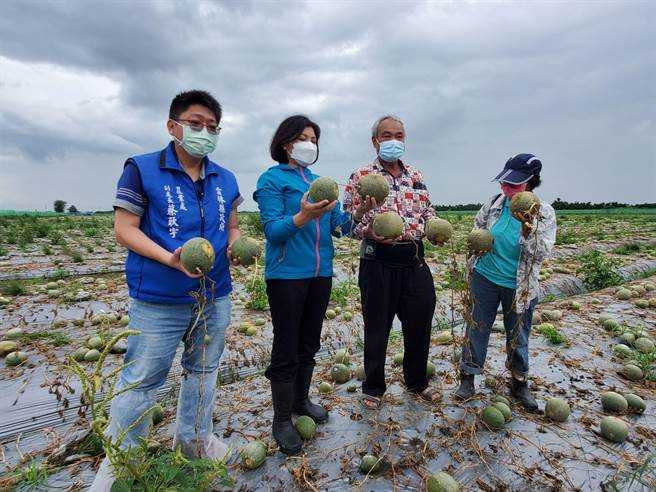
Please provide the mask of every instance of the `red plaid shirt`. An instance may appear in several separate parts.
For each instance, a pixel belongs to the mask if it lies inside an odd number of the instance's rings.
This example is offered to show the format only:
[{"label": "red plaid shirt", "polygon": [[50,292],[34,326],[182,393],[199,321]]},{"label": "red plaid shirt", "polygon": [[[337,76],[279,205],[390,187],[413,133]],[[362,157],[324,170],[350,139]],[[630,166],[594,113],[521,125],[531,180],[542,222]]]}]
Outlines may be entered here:
[{"label": "red plaid shirt", "polygon": [[350,177],[344,192],[343,203],[344,209],[353,214],[360,205],[362,200],[356,189],[356,185],[362,177],[370,173],[378,173],[383,175],[388,181],[390,192],[385,202],[364,215],[360,223],[355,227],[353,234],[359,238],[363,238],[363,230],[366,229],[377,213],[393,211],[399,214],[405,222],[404,237],[419,240],[423,238],[425,222],[436,214],[431,204],[429,193],[424,183],[422,173],[414,168],[399,161],[402,173],[396,178],[384,169],[378,158],[373,163],[356,170]]}]

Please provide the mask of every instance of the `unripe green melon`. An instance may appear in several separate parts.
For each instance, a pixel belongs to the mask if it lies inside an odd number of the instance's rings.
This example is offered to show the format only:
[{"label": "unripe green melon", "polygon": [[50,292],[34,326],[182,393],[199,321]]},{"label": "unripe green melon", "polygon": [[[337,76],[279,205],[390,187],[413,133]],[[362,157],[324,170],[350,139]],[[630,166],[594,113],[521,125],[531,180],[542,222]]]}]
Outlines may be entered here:
[{"label": "unripe green melon", "polygon": [[655,346],[653,341],[645,337],[641,337],[636,339],[634,343],[634,347],[640,352],[644,354],[649,353],[653,351]]},{"label": "unripe green melon", "polygon": [[347,387],[347,392],[352,393],[356,392],[358,388],[358,385],[356,384],[349,384]]},{"label": "unripe green melon", "polygon": [[213,267],[215,260],[215,252],[210,242],[206,238],[197,237],[191,239],[184,243],[181,250],[180,259],[182,264],[187,271],[191,273],[197,273],[197,268],[204,274],[208,273]]},{"label": "unripe green melon", "polygon": [[503,415],[506,422],[510,420],[512,416],[511,410],[510,409],[508,405],[502,402],[496,402],[491,406],[493,406],[499,410]]},{"label": "unripe green melon", "polygon": [[101,354],[100,353],[97,349],[92,349],[87,351],[83,359],[87,362],[94,362],[99,360]]},{"label": "unripe green melon", "polygon": [[359,366],[356,370],[355,372],[355,376],[358,381],[363,381],[365,378],[365,371],[363,366]]},{"label": "unripe green melon", "polygon": [[503,414],[497,407],[493,406],[487,406],[483,411],[481,415],[482,420],[489,427],[493,429],[499,429],[503,427],[505,422],[505,418]]},{"label": "unripe green melon", "polygon": [[446,242],[450,240],[453,234],[453,227],[448,221],[440,218],[430,218],[425,226],[425,234],[428,240],[433,243],[440,242]]},{"label": "unripe green melon", "polygon": [[621,373],[628,379],[632,381],[638,381],[642,380],[644,376],[643,372],[641,368],[633,364],[627,364],[622,367]]},{"label": "unripe green melon", "polygon": [[509,207],[511,212],[513,216],[519,220],[522,220],[520,214],[529,212],[531,208],[534,204],[539,204],[539,200],[535,194],[529,191],[524,191],[515,194],[510,201]]},{"label": "unripe green melon", "polygon": [[565,399],[556,397],[551,397],[547,402],[545,406],[545,413],[547,417],[551,420],[558,422],[565,422],[568,418],[571,412],[570,407]]},{"label": "unripe green melon", "polygon": [[475,253],[488,252],[492,250],[493,244],[493,237],[489,231],[484,229],[473,229],[467,237],[467,245],[468,249],[471,254]]},{"label": "unripe green melon", "polygon": [[403,363],[404,353],[402,352],[394,355],[393,360],[393,365],[398,366],[402,365]]},{"label": "unripe green melon", "polygon": [[254,321],[254,325],[257,326],[264,326],[266,323],[266,319],[264,318],[256,318]]},{"label": "unripe green melon", "polygon": [[248,336],[253,336],[257,334],[258,332],[257,328],[254,326],[251,325],[246,329],[245,334]]},{"label": "unripe green melon", "polygon": [[333,389],[331,384],[327,382],[321,382],[318,389],[319,393],[324,394],[330,393]]},{"label": "unripe green melon", "polygon": [[330,202],[337,200],[339,195],[338,186],[336,182],[331,177],[319,177],[311,183],[308,193],[308,197],[313,203],[317,203],[323,200],[327,200]]},{"label": "unripe green melon", "polygon": [[232,255],[237,258],[240,264],[246,266],[252,265],[262,253],[262,247],[258,241],[250,237],[243,236],[234,241],[231,248]]},{"label": "unripe green melon", "polygon": [[617,357],[622,358],[627,358],[632,356],[633,352],[631,348],[623,344],[617,344],[612,348],[613,352]]},{"label": "unripe green melon", "polygon": [[443,330],[439,332],[438,332],[434,338],[433,337],[433,342],[439,345],[448,345],[452,343],[453,341],[453,336],[450,330]]},{"label": "unripe green melon", "polygon": [[627,300],[631,298],[633,294],[632,293],[629,289],[628,289],[623,288],[619,289],[616,295],[616,297],[620,300]]},{"label": "unripe green melon", "polygon": [[7,330],[4,335],[4,339],[9,340],[17,340],[21,338],[23,336],[24,332],[21,328],[14,328]]},{"label": "unripe green melon", "polygon": [[250,441],[241,451],[242,463],[244,467],[251,470],[260,467],[264,462],[266,458],[267,448],[263,442],[259,441]]},{"label": "unripe green melon", "polygon": [[327,309],[325,315],[326,318],[329,319],[334,319],[336,316],[336,312],[332,309]]},{"label": "unripe green melon", "polygon": [[390,211],[376,215],[373,222],[373,228],[376,235],[388,239],[394,239],[402,235],[404,230],[404,220],[395,212]]},{"label": "unripe green melon", "polygon": [[152,408],[151,412],[152,424],[155,426],[162,422],[164,418],[164,413],[163,409],[160,405],[156,405]]},{"label": "unripe green melon", "polygon": [[345,321],[351,321],[353,318],[353,313],[350,311],[345,311],[343,315],[344,322]]},{"label": "unripe green melon", "polygon": [[426,483],[426,488],[427,492],[460,492],[460,487],[458,483],[452,476],[445,472],[441,471],[436,474],[429,476]]},{"label": "unripe green melon", "polygon": [[542,313],[542,318],[546,320],[553,321],[558,321],[562,319],[563,313],[561,310],[554,309],[556,310],[544,310]]},{"label": "unripe green melon", "polygon": [[361,472],[367,474],[371,473],[375,473],[379,471],[381,462],[376,456],[370,455],[364,455],[361,460],[360,466],[359,468]]},{"label": "unripe green melon", "polygon": [[619,443],[625,440],[629,431],[627,424],[619,418],[611,416],[607,416],[602,419],[600,426],[601,433],[603,437],[612,442]]},{"label": "unripe green melon", "polygon": [[628,346],[628,345],[632,345],[635,341],[636,339],[635,335],[631,332],[624,332],[619,338],[622,343]]},{"label": "unripe green melon", "polygon": [[642,398],[634,394],[628,393],[624,395],[627,402],[629,413],[642,414],[646,409],[646,404]]},{"label": "unripe green melon", "polygon": [[103,342],[100,336],[92,336],[94,337],[90,337],[87,341],[87,347],[91,349],[99,349],[103,347]]},{"label": "unripe green melon", "polygon": [[612,319],[607,319],[602,322],[602,325],[606,331],[612,332],[616,332],[620,330],[620,325],[616,320]]},{"label": "unripe green melon", "polygon": [[5,358],[5,364],[8,366],[16,366],[26,361],[28,357],[26,353],[21,351],[15,351],[8,354]]},{"label": "unripe green melon", "polygon": [[623,413],[627,411],[628,405],[627,400],[620,394],[610,391],[601,393],[601,400],[602,406],[605,411],[609,413]]},{"label": "unripe green melon", "polygon": [[251,323],[246,321],[247,322],[244,322],[240,323],[238,330],[240,333],[245,334],[247,331],[249,327],[253,326]]},{"label": "unripe green melon", "polygon": [[340,349],[335,352],[334,362],[340,364],[348,365],[350,361],[350,357],[347,349]]},{"label": "unripe green melon", "polygon": [[435,375],[435,371],[436,369],[434,364],[430,362],[427,362],[427,369],[426,374],[428,379],[430,379]]},{"label": "unripe green melon", "polygon": [[496,395],[492,397],[491,400],[493,403],[500,402],[506,404],[509,408],[510,406],[510,401],[505,397],[501,395]]},{"label": "unripe green melon", "polygon": [[16,351],[18,348],[18,343],[14,341],[10,340],[6,340],[4,341],[0,341],[0,356],[3,356],[9,353]]},{"label": "unripe green melon", "polygon": [[89,350],[85,347],[81,347],[74,351],[72,355],[71,355],[73,359],[79,362],[83,361],[86,354]]},{"label": "unripe green melon", "polygon": [[316,425],[314,421],[311,417],[303,415],[298,417],[295,423],[295,426],[302,439],[306,440],[310,439],[314,436],[316,429]]},{"label": "unripe green melon", "polygon": [[375,199],[378,205],[382,204],[386,199],[389,193],[389,186],[385,177],[380,174],[374,173],[369,173],[360,179],[357,186],[357,190],[361,198],[365,200],[367,195]]},{"label": "unripe green melon", "polygon": [[351,379],[351,374],[349,369],[345,364],[338,363],[333,366],[331,370],[331,377],[333,381],[339,384],[345,383]]},{"label": "unripe green melon", "polygon": [[634,304],[637,306],[635,307],[644,308],[642,309],[650,307],[649,306],[649,301],[645,299],[639,299],[634,302]]},{"label": "unripe green melon", "polygon": [[649,299],[648,303],[650,308],[656,308],[656,297]]}]

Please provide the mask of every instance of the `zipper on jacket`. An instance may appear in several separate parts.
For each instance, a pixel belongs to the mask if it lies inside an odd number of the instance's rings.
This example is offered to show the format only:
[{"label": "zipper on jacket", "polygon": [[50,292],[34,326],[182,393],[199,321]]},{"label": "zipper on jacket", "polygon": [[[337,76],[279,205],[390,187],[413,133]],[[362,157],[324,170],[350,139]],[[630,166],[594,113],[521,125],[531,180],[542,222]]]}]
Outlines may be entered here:
[{"label": "zipper on jacket", "polygon": [[[205,221],[204,210],[203,206],[204,190],[199,193],[195,183],[185,171],[185,176],[190,180],[196,196],[200,215],[201,220],[200,227],[200,237],[204,237]],[[202,184],[203,186],[203,190],[205,185],[204,180]]]},{"label": "zipper on jacket", "polygon": [[[316,235],[315,242],[315,252],[316,262],[315,273],[315,277],[318,276],[320,269],[320,218],[314,218],[315,224]],[[306,177],[302,166],[299,171],[303,180],[308,184],[310,184],[310,182]]]}]

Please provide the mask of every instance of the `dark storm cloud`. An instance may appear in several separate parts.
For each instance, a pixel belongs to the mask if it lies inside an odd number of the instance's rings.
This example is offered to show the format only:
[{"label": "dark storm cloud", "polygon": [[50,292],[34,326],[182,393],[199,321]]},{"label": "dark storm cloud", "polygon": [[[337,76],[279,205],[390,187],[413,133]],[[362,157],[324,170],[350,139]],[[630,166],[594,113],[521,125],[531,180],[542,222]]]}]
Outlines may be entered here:
[{"label": "dark storm cloud", "polygon": [[[102,163],[116,162],[115,175],[127,155],[163,146],[167,136],[162,130],[171,96],[192,86],[209,89],[221,100],[225,110],[224,133],[214,157],[237,173],[243,193],[249,197],[259,172],[271,164],[266,151],[271,134],[282,117],[297,111],[307,113],[322,125],[322,159],[316,170],[344,181],[352,169],[372,159],[370,124],[383,113],[397,113],[407,122],[409,159],[423,169],[435,202],[480,201],[495,188],[488,182],[509,155],[522,151],[538,153],[545,163],[544,198],[641,201],[652,200],[655,183],[654,160],[656,53],[651,23],[656,11],[654,3],[502,3],[450,4],[395,2],[312,3],[298,2],[15,2],[5,2],[0,9],[0,57],[31,63],[44,63],[77,73],[104,76],[118,83],[118,105],[108,106],[107,114],[91,116],[92,139],[76,126],[38,125],[11,106],[0,108],[0,132],[11,150],[25,157],[24,178],[37,166],[62,157],[85,166],[88,154],[102,154]],[[96,185],[92,206],[107,208],[113,185],[108,181]],[[631,163],[632,174],[617,172],[618,163]]]}]

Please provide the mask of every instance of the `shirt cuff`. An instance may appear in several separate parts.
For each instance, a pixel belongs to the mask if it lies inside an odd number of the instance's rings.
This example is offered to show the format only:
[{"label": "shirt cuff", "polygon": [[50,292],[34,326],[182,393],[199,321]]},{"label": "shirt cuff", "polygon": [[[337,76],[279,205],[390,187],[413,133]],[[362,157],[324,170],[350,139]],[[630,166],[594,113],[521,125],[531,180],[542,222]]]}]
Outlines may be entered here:
[{"label": "shirt cuff", "polygon": [[121,208],[126,210],[136,215],[141,216],[144,214],[144,208],[136,205],[128,201],[116,198],[113,203],[113,208]]}]

